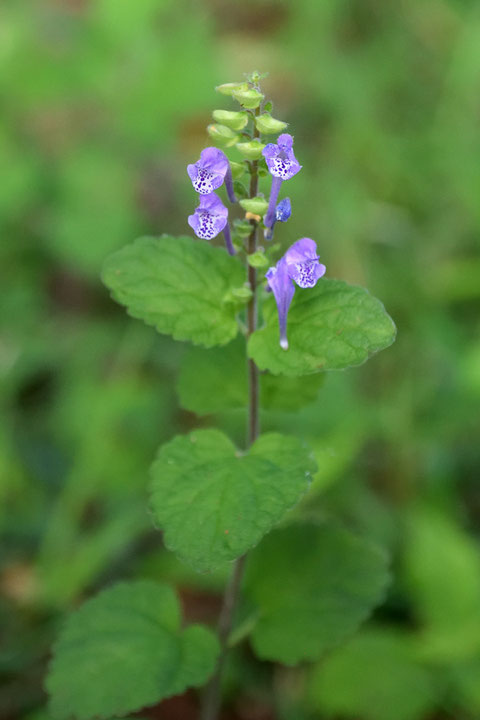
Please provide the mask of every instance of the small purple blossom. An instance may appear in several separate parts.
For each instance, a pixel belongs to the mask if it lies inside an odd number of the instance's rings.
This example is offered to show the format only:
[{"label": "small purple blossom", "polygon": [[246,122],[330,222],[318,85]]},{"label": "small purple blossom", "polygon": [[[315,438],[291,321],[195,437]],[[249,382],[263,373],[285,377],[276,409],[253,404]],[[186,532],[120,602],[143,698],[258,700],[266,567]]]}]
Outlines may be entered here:
[{"label": "small purple blossom", "polygon": [[271,267],[266,274],[269,288],[273,293],[277,304],[280,334],[280,346],[285,350],[289,349],[286,330],[288,312],[295,290],[294,282],[301,288],[312,288],[325,273],[326,269],[325,265],[319,263],[319,257],[316,251],[316,244],[311,238],[302,238],[292,245],[278,262],[275,267]]},{"label": "small purple blossom", "polygon": [[221,150],[215,147],[208,147],[201,152],[200,159],[194,164],[187,165],[187,171],[195,190],[201,195],[209,195],[219,188],[225,182],[228,197],[231,202],[236,202],[236,198],[234,194],[232,177],[230,165],[227,157]]},{"label": "small purple blossom", "polygon": [[297,161],[293,152],[293,139],[291,135],[287,134],[283,134],[278,137],[277,144],[270,143],[266,145],[262,153],[265,158],[267,166],[272,177],[272,182],[268,209],[264,219],[264,222],[267,229],[271,229],[275,221],[275,213],[276,205],[282,182],[292,178],[302,167]]},{"label": "small purple blossom", "polygon": [[228,223],[228,210],[224,205],[220,198],[213,192],[208,195],[201,195],[200,200],[200,204],[193,214],[188,217],[188,222],[198,237],[204,239],[211,240],[219,234],[223,229],[227,250],[231,255],[236,254],[231,240],[230,229]]},{"label": "small purple blossom", "polygon": [[293,138],[290,134],[286,133],[279,136],[276,144],[270,143],[265,146],[262,153],[266,160],[267,166],[271,175],[281,179],[282,181],[290,179],[303,167],[297,161],[293,152]]},{"label": "small purple blossom", "polygon": [[274,227],[276,222],[286,222],[291,216],[292,211],[290,198],[286,197],[276,206],[275,212],[275,216],[271,228],[266,228],[264,232],[264,236],[265,240],[271,240],[273,237],[273,233]]},{"label": "small purple blossom", "polygon": [[291,216],[292,211],[291,208],[291,203],[290,198],[286,197],[276,206],[275,217],[275,221],[286,222]]},{"label": "small purple blossom", "polygon": [[267,279],[269,287],[273,293],[276,301],[278,311],[280,335],[280,346],[287,351],[288,343],[286,332],[287,320],[288,311],[295,291],[295,287],[289,276],[285,258],[281,258],[274,267],[269,268],[265,276]]},{"label": "small purple blossom", "polygon": [[221,200],[216,194],[212,192],[208,195],[202,195],[200,198],[200,205],[196,209],[193,215],[188,216],[188,222],[198,237],[205,239],[210,240],[217,236],[224,228],[227,223],[228,211]]}]

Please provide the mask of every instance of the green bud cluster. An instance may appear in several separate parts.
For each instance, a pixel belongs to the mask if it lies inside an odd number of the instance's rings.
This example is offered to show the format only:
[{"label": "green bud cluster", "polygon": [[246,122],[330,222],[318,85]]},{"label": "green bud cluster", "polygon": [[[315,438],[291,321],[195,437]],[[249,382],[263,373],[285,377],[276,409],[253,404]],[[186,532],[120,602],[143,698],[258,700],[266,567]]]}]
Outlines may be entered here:
[{"label": "green bud cluster", "polygon": [[[233,226],[234,241],[241,244],[251,234],[252,224],[257,222],[267,212],[268,202],[263,196],[249,197],[248,183],[239,182],[246,173],[262,178],[268,176],[269,172],[262,154],[267,141],[262,141],[263,136],[281,134],[287,127],[287,123],[272,116],[273,104],[267,100],[260,86],[260,82],[266,75],[254,70],[243,81],[220,84],[216,89],[219,94],[229,98],[239,105],[239,109],[215,109],[212,114],[213,122],[208,126],[207,130],[215,145],[221,148],[235,148],[241,158],[238,162],[230,161],[235,193],[241,207],[246,213],[246,219],[234,221]],[[263,267],[262,259],[259,254],[252,263],[258,262],[257,268]]]}]

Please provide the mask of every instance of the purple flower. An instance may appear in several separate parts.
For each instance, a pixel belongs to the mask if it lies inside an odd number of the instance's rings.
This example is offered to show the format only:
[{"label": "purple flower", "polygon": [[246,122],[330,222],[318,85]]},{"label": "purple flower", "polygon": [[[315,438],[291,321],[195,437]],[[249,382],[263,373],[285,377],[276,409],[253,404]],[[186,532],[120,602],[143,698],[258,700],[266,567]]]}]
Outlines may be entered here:
[{"label": "purple flower", "polygon": [[209,195],[219,188],[225,182],[228,197],[231,202],[236,202],[236,198],[233,190],[233,183],[230,165],[227,157],[220,149],[213,147],[208,147],[201,152],[200,159],[194,164],[187,165],[187,171],[195,190],[201,195]]},{"label": "purple flower", "polygon": [[270,143],[266,145],[262,153],[265,158],[267,166],[272,177],[272,183],[268,209],[264,219],[265,227],[271,229],[275,221],[275,208],[282,182],[292,178],[302,167],[297,161],[293,152],[293,139],[291,135],[287,134],[283,134],[278,137],[277,144]]},{"label": "purple flower", "polygon": [[200,204],[193,214],[188,217],[188,222],[198,237],[205,239],[210,240],[217,236],[224,228],[227,222],[228,214],[228,210],[218,196],[214,192],[200,197]]},{"label": "purple flower", "polygon": [[276,222],[286,222],[291,216],[291,203],[290,198],[286,197],[276,206],[275,212],[275,216],[271,228],[266,228],[264,232],[264,236],[265,240],[271,240],[273,237],[273,230]]},{"label": "purple flower", "polygon": [[231,240],[230,231],[228,223],[228,210],[223,204],[220,198],[214,193],[200,196],[200,204],[193,214],[188,217],[188,222],[198,237],[204,239],[211,240],[223,230],[226,244],[228,252],[233,255],[235,252]]},{"label": "purple flower", "polygon": [[293,138],[290,134],[286,133],[279,136],[276,144],[270,143],[265,146],[262,153],[266,160],[267,166],[271,175],[282,180],[287,180],[292,178],[302,167],[297,161],[293,152]]},{"label": "purple flower", "polygon": [[319,278],[323,276],[326,270],[325,265],[319,263],[319,258],[316,251],[316,243],[309,238],[302,238],[289,248],[285,254],[277,263],[275,267],[271,267],[266,274],[269,288],[273,293],[277,304],[280,334],[280,346],[285,350],[289,349],[286,331],[288,311],[295,291],[294,281],[300,288],[309,288],[314,287]]},{"label": "purple flower", "polygon": [[291,216],[291,203],[290,198],[286,197],[276,206],[275,217],[275,221],[286,222]]}]

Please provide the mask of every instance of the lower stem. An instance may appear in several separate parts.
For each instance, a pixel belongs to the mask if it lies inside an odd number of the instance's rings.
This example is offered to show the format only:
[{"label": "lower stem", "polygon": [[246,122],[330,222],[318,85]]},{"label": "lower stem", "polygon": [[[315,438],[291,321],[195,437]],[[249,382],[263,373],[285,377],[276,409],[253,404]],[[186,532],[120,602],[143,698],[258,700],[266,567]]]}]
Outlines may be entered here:
[{"label": "lower stem", "polygon": [[[200,716],[201,720],[217,720],[220,708],[221,696],[221,684],[224,667],[228,651],[228,639],[230,635],[233,623],[235,609],[243,576],[246,557],[245,555],[235,561],[230,579],[225,591],[217,628],[217,635],[220,646],[220,651],[215,671],[205,690]],[[259,436],[259,371],[253,360],[247,357],[248,381],[248,395],[247,450]],[[247,306],[247,341],[252,333],[256,330],[257,320],[257,292],[256,269],[247,263],[247,279],[252,292],[252,296]],[[251,163],[250,192],[250,198],[256,197],[258,190],[258,160]],[[247,249],[247,254],[252,254],[256,251],[257,243],[257,220],[251,220],[252,229],[248,238]],[[255,127],[254,137],[259,137],[259,133]],[[257,108],[255,114],[261,111]]]},{"label": "lower stem", "polygon": [[243,570],[246,556],[243,556],[235,562],[231,577],[224,594],[223,603],[218,622],[217,635],[220,646],[220,651],[215,672],[210,681],[206,687],[200,716],[202,720],[216,720],[220,709],[221,693],[221,682],[225,663],[228,651],[228,638],[230,634],[232,625],[234,611],[243,574]]}]

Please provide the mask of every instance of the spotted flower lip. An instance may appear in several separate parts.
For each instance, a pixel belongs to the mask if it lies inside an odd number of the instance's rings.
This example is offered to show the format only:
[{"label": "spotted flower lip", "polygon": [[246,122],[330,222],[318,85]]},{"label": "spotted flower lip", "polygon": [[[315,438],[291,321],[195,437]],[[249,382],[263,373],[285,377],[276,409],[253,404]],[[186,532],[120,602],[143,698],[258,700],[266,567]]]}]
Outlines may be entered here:
[{"label": "spotted flower lip", "polygon": [[225,227],[227,223],[228,214],[228,210],[223,204],[220,198],[214,192],[207,195],[201,195],[200,200],[200,204],[196,209],[193,215],[188,216],[188,222],[194,231],[197,237],[210,240],[217,236]]},{"label": "spotted flower lip", "polygon": [[194,164],[187,165],[187,171],[195,190],[201,195],[208,195],[221,187],[225,181],[228,197],[231,202],[236,202],[236,198],[234,194],[232,177],[230,165],[227,157],[221,150],[215,147],[208,147],[201,152],[200,159]]},{"label": "spotted flower lip", "polygon": [[316,283],[326,272],[326,266],[320,263],[317,253],[316,243],[311,238],[302,238],[292,245],[287,251],[284,256],[287,266],[287,271],[290,278],[296,282],[299,287],[304,288],[314,287]]},{"label": "spotted flower lip", "polygon": [[286,180],[290,179],[299,172],[302,167],[296,159],[293,150],[293,138],[290,134],[286,133],[279,136],[276,143],[270,143],[265,146],[262,153],[265,158],[268,169],[271,175],[282,180]]},{"label": "spotted flower lip", "polygon": [[310,288],[315,286],[317,282],[325,273],[326,269],[325,265],[319,263],[319,257],[317,253],[316,243],[310,238],[302,238],[292,245],[274,267],[271,267],[265,275],[269,288],[273,293],[276,301],[278,312],[280,336],[280,345],[284,350],[288,350],[287,327],[287,318],[289,309],[295,290],[295,283],[301,288]]}]

